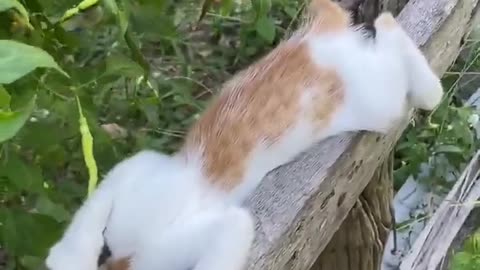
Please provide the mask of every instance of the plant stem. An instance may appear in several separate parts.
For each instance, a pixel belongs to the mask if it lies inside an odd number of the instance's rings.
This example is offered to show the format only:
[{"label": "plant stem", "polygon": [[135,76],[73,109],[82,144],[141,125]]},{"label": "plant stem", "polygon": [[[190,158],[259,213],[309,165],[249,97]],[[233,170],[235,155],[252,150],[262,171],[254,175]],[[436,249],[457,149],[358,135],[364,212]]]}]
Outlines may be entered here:
[{"label": "plant stem", "polygon": [[134,39],[134,37],[133,32],[132,32],[130,27],[129,26],[125,32],[124,37],[124,38],[136,62],[137,62],[144,68],[145,74],[145,78],[143,79],[147,80],[149,78],[150,74],[150,66],[137,45]]}]

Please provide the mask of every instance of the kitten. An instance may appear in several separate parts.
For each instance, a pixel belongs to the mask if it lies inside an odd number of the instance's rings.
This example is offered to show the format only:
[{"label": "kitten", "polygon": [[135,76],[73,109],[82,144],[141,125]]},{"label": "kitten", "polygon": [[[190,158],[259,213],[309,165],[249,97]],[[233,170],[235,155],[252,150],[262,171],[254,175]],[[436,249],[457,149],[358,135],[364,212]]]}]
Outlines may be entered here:
[{"label": "kitten", "polygon": [[169,156],[151,151],[143,151],[121,162],[110,171],[97,189],[78,210],[63,237],[50,251],[46,264],[52,270],[96,270],[98,258],[105,240],[112,254],[108,264],[109,269],[152,270],[239,270],[244,269],[254,237],[254,222],[248,211],[240,205],[269,171],[291,160],[298,154],[323,139],[343,132],[363,130],[385,133],[402,119],[410,107],[431,110],[441,102],[443,91],[439,78],[435,75],[421,52],[389,13],[383,13],[374,22],[375,38],[366,38],[362,29],[352,26],[347,12],[330,0],[312,0],[308,10],[310,15],[302,27],[263,58],[239,73],[226,83],[220,93],[190,130],[183,147],[176,154]]}]

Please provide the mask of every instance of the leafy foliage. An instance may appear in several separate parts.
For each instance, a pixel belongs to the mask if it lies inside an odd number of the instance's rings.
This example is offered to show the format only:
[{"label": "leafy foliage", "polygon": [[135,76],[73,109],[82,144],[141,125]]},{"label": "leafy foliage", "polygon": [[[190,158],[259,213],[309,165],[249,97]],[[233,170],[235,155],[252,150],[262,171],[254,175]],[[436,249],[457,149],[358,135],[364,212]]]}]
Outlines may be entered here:
[{"label": "leafy foliage", "polygon": [[480,264],[480,233],[478,231],[468,238],[464,244],[463,250],[459,252],[454,255],[449,269],[454,270],[474,270],[479,268]]},{"label": "leafy foliage", "polygon": [[[54,0],[0,0],[0,26],[0,48],[0,173],[0,257],[6,252],[5,269],[40,269],[49,246],[60,236],[75,209],[94,188],[98,179],[117,162],[131,153],[147,147],[169,152],[176,150],[187,128],[204,108],[208,97],[237,70],[247,65],[274,46],[296,23],[303,1],[292,0],[224,1],[150,0]],[[406,175],[418,173],[421,163],[429,160],[431,154],[441,160],[446,160],[459,172],[477,144],[472,129],[466,120],[472,116],[472,110],[464,106],[456,100],[455,81],[447,76],[445,83],[452,86],[451,94],[435,113],[419,118],[405,134],[397,150],[397,183],[403,181]],[[429,177],[431,183],[437,183],[445,177],[440,165],[433,167],[434,174]]]}]

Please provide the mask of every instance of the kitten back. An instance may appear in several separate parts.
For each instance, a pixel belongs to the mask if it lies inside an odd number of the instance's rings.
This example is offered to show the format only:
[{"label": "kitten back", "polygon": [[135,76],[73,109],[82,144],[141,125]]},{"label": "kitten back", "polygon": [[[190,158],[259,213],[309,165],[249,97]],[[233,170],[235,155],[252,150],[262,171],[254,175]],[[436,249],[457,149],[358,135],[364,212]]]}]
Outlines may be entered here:
[{"label": "kitten back", "polygon": [[[307,121],[316,132],[320,132],[329,122],[343,97],[342,83],[336,71],[318,66],[312,62],[308,45],[301,40],[293,39],[282,43],[264,57],[239,73],[226,83],[220,94],[210,105],[189,131],[182,153],[195,160],[199,153],[203,173],[209,182],[223,190],[230,191],[243,183],[251,181],[248,171],[258,172],[275,167],[280,164],[269,164],[275,160],[289,155],[282,151],[270,160],[252,161],[279,147],[278,143],[282,142],[296,127],[299,121]],[[295,139],[290,138],[294,147],[298,147]],[[281,146],[289,149],[293,146]],[[258,173],[258,179],[264,174]]]}]

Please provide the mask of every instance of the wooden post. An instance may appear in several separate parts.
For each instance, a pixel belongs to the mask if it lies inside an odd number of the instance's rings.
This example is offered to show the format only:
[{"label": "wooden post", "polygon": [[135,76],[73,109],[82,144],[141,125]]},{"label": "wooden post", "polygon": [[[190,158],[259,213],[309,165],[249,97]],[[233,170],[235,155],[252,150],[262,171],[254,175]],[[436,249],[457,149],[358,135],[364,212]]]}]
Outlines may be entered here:
[{"label": "wooden post", "polygon": [[329,243],[315,263],[311,270],[373,270],[380,269],[385,244],[392,226],[392,219],[390,207],[393,196],[393,153],[377,170],[372,179],[360,196],[344,221]]},{"label": "wooden post", "polygon": [[[362,208],[369,205],[382,205],[369,199],[377,196],[368,194],[382,192],[374,189],[370,193],[365,189],[372,180],[382,181],[389,177],[373,177],[383,172],[376,170],[384,163],[407,124],[408,118],[387,136],[363,132],[346,134],[328,139],[301,155],[294,161],[278,168],[268,174],[246,204],[256,217],[256,238],[251,252],[249,270],[309,270],[317,261],[320,266],[327,264],[317,260],[356,203]],[[439,76],[444,73],[457,57],[462,39],[466,33],[471,19],[477,8],[478,0],[410,0],[397,18],[414,41],[422,50]],[[370,223],[377,225],[385,218],[380,214]],[[375,230],[381,239],[381,229],[364,229],[375,235]],[[357,212],[358,216],[369,217],[367,212]],[[382,245],[377,245],[376,253],[381,254]],[[379,265],[373,263],[377,256],[372,255],[372,267]],[[362,202],[361,193],[366,196]],[[386,193],[392,188],[385,187]],[[349,254],[343,253],[345,259]],[[349,269],[360,269],[353,266]],[[361,240],[357,237],[351,240]]]}]

